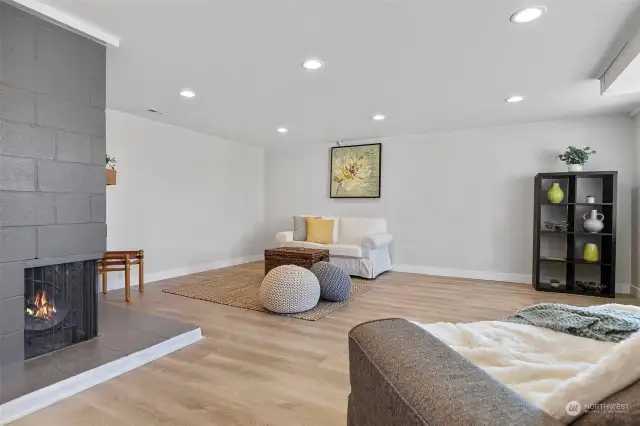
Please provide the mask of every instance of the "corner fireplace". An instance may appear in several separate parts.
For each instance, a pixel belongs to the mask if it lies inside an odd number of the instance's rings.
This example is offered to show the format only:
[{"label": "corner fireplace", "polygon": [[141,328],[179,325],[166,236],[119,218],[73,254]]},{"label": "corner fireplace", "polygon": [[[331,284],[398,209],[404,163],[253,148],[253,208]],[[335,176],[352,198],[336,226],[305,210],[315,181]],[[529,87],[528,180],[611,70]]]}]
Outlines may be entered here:
[{"label": "corner fireplace", "polygon": [[25,360],[81,342],[89,340],[97,335],[97,261],[91,261],[77,262],[31,268],[25,269],[24,314],[25,321],[24,342]]}]

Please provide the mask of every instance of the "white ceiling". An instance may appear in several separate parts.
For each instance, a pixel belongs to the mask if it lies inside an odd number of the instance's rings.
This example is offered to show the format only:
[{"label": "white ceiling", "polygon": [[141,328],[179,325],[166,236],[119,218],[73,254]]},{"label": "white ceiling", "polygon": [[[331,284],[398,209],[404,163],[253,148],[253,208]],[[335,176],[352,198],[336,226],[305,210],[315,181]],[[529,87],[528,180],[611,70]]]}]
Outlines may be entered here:
[{"label": "white ceiling", "polygon": [[[458,129],[590,114],[629,112],[640,104],[640,94],[602,95],[594,72],[630,13],[640,5],[640,0],[431,0],[45,0],[54,7],[81,17],[122,38],[119,49],[108,48],[108,106],[217,136],[267,147],[286,141],[304,143],[367,138]],[[519,8],[542,3],[549,9],[541,20],[517,26],[508,19]],[[319,57],[327,64],[321,71],[307,72],[299,64],[307,57]],[[524,94],[528,100],[519,104],[506,104],[503,99],[514,94]],[[180,89],[191,88],[198,94],[193,100],[179,97]],[[381,111],[388,119],[377,123],[368,117]],[[145,112],[151,107],[168,111],[164,117]],[[277,133],[277,127],[288,127],[289,134]]]}]

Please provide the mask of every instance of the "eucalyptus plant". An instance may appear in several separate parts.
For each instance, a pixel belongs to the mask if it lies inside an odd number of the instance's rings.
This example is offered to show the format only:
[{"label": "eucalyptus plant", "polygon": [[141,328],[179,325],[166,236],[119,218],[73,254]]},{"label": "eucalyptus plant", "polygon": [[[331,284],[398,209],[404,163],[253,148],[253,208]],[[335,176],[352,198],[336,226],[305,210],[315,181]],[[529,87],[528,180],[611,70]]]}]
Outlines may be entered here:
[{"label": "eucalyptus plant", "polygon": [[596,151],[591,149],[590,147],[586,147],[581,149],[573,146],[569,146],[563,153],[558,154],[559,159],[564,162],[568,165],[575,164],[584,165],[588,160],[590,155],[596,154]]},{"label": "eucalyptus plant", "polygon": [[111,170],[116,170],[116,166],[117,160],[116,161],[115,157],[110,157],[107,153],[106,158],[106,167],[110,169]]}]

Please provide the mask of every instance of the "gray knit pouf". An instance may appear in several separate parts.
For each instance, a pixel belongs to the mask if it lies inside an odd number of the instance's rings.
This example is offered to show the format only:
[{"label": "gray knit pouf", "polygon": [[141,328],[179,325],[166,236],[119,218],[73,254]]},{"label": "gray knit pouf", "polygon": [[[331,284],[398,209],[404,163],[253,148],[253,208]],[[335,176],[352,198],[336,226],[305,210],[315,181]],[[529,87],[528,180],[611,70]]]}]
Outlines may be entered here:
[{"label": "gray knit pouf", "polygon": [[340,302],[348,299],[352,288],[352,281],[350,276],[339,266],[323,261],[315,263],[310,270],[312,271],[318,279],[320,286],[321,298],[329,301]]},{"label": "gray knit pouf", "polygon": [[299,266],[289,265],[284,265],[273,269],[264,277],[260,290],[260,297],[264,307],[270,311],[283,314],[297,313],[306,311],[315,307],[319,301],[320,293],[320,288],[318,280],[314,274],[308,270]]}]

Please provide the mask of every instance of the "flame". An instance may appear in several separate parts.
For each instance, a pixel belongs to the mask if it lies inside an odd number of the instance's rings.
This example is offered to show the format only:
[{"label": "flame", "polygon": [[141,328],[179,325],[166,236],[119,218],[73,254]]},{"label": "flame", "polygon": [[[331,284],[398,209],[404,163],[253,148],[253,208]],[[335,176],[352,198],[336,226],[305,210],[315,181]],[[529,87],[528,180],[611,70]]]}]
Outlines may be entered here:
[{"label": "flame", "polygon": [[26,308],[26,313],[31,316],[42,319],[46,320],[50,320],[56,312],[55,306],[53,302],[49,302],[46,295],[46,291],[41,291],[43,293],[37,292],[32,306]]}]

